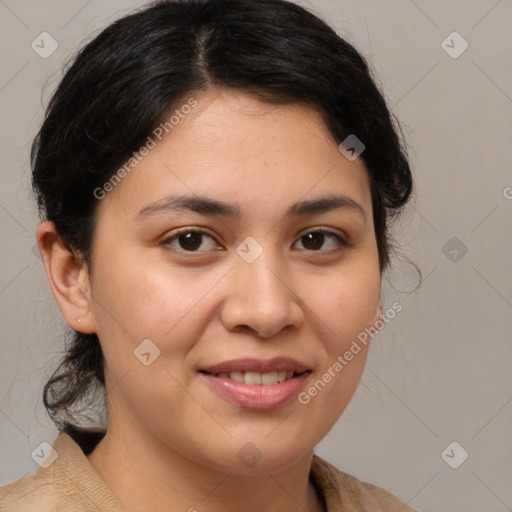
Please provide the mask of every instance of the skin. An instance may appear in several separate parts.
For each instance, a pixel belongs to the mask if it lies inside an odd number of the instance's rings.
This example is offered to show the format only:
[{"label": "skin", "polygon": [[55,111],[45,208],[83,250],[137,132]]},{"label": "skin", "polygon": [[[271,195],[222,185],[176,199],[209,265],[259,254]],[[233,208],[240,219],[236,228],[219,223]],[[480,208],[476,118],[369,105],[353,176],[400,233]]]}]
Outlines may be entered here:
[{"label": "skin", "polygon": [[[68,325],[81,332],[97,332],[105,358],[108,417],[108,433],[87,459],[129,510],[171,510],[223,511],[321,511],[323,507],[308,479],[314,446],[327,434],[349,402],[361,378],[368,347],[363,348],[306,406],[294,400],[273,410],[250,410],[234,405],[221,396],[198,373],[199,368],[235,358],[248,357],[267,359],[283,354],[308,364],[312,371],[300,391],[307,390],[347,350],[358,334],[381,318],[378,311],[381,283],[368,176],[361,158],[351,161],[343,156],[318,113],[304,105],[268,105],[242,93],[222,89],[194,95],[199,103],[98,205],[91,269],[74,261],[50,222],[42,222],[36,233],[52,290]],[[169,195],[205,196],[240,207],[241,217],[207,215],[189,211],[164,211],[135,220],[140,209]],[[284,215],[289,206],[299,201],[315,199],[332,194],[344,194],[361,205],[365,217],[355,209],[341,208],[288,218]],[[250,235],[264,250],[250,265],[236,253],[236,247]],[[161,353],[148,367],[133,354],[143,339],[151,339]],[[263,455],[256,465],[249,469],[236,455],[250,441]],[[206,232],[193,251],[183,237],[169,239],[183,226]],[[319,227],[332,231],[351,243],[346,247],[330,234],[316,242],[302,235]]]}]

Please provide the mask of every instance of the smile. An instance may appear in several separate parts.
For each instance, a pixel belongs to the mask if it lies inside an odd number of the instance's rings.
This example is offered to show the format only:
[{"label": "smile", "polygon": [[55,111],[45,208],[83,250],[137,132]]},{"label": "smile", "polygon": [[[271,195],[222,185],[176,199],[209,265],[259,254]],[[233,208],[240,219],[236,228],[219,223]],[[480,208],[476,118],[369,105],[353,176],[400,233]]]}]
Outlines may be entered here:
[{"label": "smile", "polygon": [[215,393],[234,405],[248,409],[268,410],[277,408],[291,401],[298,393],[311,372],[307,365],[294,359],[286,357],[280,357],[269,360],[241,359],[228,361],[201,369],[199,373],[205,380],[207,384]]},{"label": "smile", "polygon": [[262,385],[267,386],[274,385],[281,383],[294,377],[295,372],[291,371],[276,371],[263,373],[246,371],[248,372],[232,371],[234,372],[222,372],[218,374],[213,374],[213,376],[223,379],[229,379],[240,383],[244,383],[247,385]]}]

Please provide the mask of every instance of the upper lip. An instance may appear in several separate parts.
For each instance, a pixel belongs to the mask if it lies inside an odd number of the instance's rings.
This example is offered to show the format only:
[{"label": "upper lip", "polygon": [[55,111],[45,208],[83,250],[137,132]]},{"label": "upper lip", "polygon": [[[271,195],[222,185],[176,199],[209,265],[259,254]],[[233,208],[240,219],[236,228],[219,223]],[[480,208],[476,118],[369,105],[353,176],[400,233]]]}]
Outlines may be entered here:
[{"label": "upper lip", "polygon": [[308,366],[303,363],[292,358],[282,356],[265,360],[250,358],[236,359],[222,362],[214,365],[201,368],[200,371],[214,374],[236,372],[248,372],[267,373],[277,371],[292,371],[298,373],[302,373],[309,370]]}]

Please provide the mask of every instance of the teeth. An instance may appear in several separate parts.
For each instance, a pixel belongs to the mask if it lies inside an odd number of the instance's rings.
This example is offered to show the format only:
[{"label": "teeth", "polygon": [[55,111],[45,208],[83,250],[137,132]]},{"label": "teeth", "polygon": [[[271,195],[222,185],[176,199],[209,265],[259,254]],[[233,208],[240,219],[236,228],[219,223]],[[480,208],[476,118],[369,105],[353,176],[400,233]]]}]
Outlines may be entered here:
[{"label": "teeth", "polygon": [[244,375],[244,380],[245,384],[252,385],[260,385],[262,381],[262,375],[261,373],[251,372],[245,372]]},{"label": "teeth", "polygon": [[229,378],[237,382],[242,383],[244,382],[244,376],[243,372],[232,372],[229,374]]},{"label": "teeth", "polygon": [[237,382],[249,385],[275,385],[293,377],[294,373],[293,371],[285,371],[261,373],[257,372],[241,372],[235,371],[233,372],[223,372],[216,375],[220,378],[228,378]]},{"label": "teeth", "polygon": [[275,372],[263,373],[261,376],[261,380],[262,384],[267,385],[274,385],[278,383],[278,376],[277,372],[273,371]]}]

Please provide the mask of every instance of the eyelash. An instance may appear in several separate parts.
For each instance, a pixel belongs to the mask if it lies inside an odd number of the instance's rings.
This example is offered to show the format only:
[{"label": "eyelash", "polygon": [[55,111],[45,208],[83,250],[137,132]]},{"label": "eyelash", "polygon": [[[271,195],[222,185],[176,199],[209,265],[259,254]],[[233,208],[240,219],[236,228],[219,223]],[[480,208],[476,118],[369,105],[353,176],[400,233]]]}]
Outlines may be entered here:
[{"label": "eyelash", "polygon": [[[207,232],[200,229],[196,229],[187,227],[176,230],[172,235],[164,239],[161,243],[161,245],[167,248],[171,247],[178,252],[186,254],[200,254],[208,251],[190,251],[180,248],[176,248],[171,245],[173,241],[178,239],[179,236],[191,233],[195,233],[201,235],[205,235],[213,240],[215,238]],[[351,246],[348,242],[337,233],[328,229],[320,228],[315,228],[300,235],[297,240],[298,241],[303,237],[310,234],[323,234],[335,238],[342,247],[341,248],[326,250],[311,250],[303,249],[307,252],[325,254],[332,254],[340,252],[342,249]]]}]

